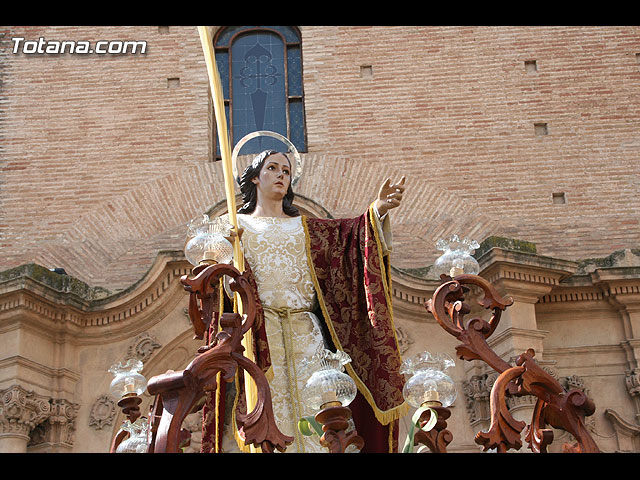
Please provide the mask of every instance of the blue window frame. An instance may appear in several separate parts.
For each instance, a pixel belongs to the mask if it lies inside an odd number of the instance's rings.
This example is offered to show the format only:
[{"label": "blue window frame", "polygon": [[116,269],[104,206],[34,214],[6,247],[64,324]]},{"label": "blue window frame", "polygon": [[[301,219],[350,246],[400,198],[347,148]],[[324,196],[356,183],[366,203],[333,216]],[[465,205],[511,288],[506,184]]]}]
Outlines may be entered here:
[{"label": "blue window frame", "polygon": [[[221,78],[229,134],[232,148],[246,134],[259,130],[270,130],[285,136],[302,152],[307,152],[302,74],[301,37],[298,28],[290,26],[228,26],[219,30],[214,39],[216,62]],[[247,143],[242,150],[242,155],[256,153],[268,148],[282,149],[282,143],[270,137],[259,137]],[[216,158],[220,158],[220,147],[216,140]]]}]

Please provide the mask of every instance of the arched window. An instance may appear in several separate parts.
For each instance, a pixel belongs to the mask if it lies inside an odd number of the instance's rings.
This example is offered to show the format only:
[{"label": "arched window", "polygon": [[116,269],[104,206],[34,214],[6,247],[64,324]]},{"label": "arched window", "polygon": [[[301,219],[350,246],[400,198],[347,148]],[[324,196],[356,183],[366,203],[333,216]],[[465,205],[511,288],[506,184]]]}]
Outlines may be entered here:
[{"label": "arched window", "polygon": [[[299,29],[289,26],[229,26],[219,30],[213,39],[217,66],[221,77],[231,147],[247,134],[259,130],[270,130],[285,136],[302,152],[307,151],[302,74],[301,39]],[[267,148],[281,149],[283,144],[274,138],[258,137],[245,145],[240,154],[258,153]],[[216,140],[216,157],[220,159],[220,147]]]}]

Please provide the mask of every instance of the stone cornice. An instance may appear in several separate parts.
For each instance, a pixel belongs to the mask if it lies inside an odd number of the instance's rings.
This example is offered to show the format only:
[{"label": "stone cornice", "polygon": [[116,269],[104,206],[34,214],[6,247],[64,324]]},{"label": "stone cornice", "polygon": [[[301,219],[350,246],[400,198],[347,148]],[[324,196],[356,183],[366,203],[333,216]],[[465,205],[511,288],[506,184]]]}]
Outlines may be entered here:
[{"label": "stone cornice", "polygon": [[[541,304],[579,302],[600,302],[614,296],[621,303],[640,306],[640,267],[632,265],[618,266],[603,266],[586,273],[582,269],[580,262],[566,260],[543,256],[531,251],[519,251],[496,247],[492,247],[483,251],[478,259],[482,271],[480,275],[493,283],[499,282],[507,286],[515,293],[520,287],[532,294],[531,301],[538,300]],[[398,269],[391,266],[394,307],[394,312],[412,320],[431,320],[430,315],[425,316],[424,302],[430,297],[440,284],[438,280],[418,277],[405,270]]]},{"label": "stone cornice", "polygon": [[432,316],[428,314],[425,308],[426,301],[429,300],[441,282],[437,280],[424,279],[413,276],[392,266],[391,268],[393,305],[394,313],[403,317],[409,320],[424,321],[434,321]]},{"label": "stone cornice", "polygon": [[[73,382],[77,381],[81,378],[79,374],[67,368],[54,368],[40,364],[22,356],[12,356],[0,359],[0,370],[10,368],[18,370],[29,370],[33,372],[41,373],[45,374],[48,379],[55,379],[66,378]],[[39,391],[46,392],[52,390],[52,386],[50,385],[33,384],[31,385]]]},{"label": "stone cornice", "polygon": [[553,286],[558,285],[561,281],[575,273],[579,267],[577,262],[547,257],[533,253],[508,250],[501,248],[492,248],[478,258],[482,276],[490,282],[500,279],[506,279]]},{"label": "stone cornice", "polygon": [[613,282],[618,285],[637,285],[640,274],[640,267],[636,266],[625,266],[623,267],[610,267],[597,269],[589,274],[590,278],[593,283],[608,282]]},{"label": "stone cornice", "polygon": [[616,267],[593,271],[590,275],[595,286],[601,290],[608,301],[618,308],[622,308],[629,312],[635,311],[636,312],[640,311],[640,267]]},{"label": "stone cornice", "polygon": [[640,308],[640,267],[627,266],[625,267],[611,267],[599,268],[587,274],[577,274],[564,280],[547,295],[541,298],[541,303],[605,301],[611,301],[631,307]]},{"label": "stone cornice", "polygon": [[[190,273],[191,267],[181,251],[160,251],[152,266],[140,280],[123,291],[113,294],[99,288],[94,288],[67,276],[55,274],[37,265],[31,264],[0,273],[0,318],[15,317],[14,313],[19,310],[23,319],[31,317],[39,326],[60,331],[71,331],[86,338],[122,331],[130,336],[133,323],[139,325],[163,304],[178,302],[187,296],[179,282],[180,276]],[[588,273],[577,273],[578,262],[546,257],[530,252],[513,251],[494,246],[480,256],[481,275],[492,282],[500,281],[536,290],[533,295],[540,295],[540,303],[600,301],[611,295],[630,299],[640,297],[640,266],[615,266],[598,268]],[[440,284],[439,280],[419,277],[391,266],[394,313],[409,320],[430,321],[430,317],[423,306]]]},{"label": "stone cornice", "polygon": [[549,348],[548,346],[544,351],[545,355],[554,358],[562,356],[574,356],[577,354],[584,355],[603,354],[620,353],[620,346],[617,344],[611,344],[609,345],[590,345],[576,346]]},{"label": "stone cornice", "polygon": [[[176,304],[187,297],[179,281],[181,276],[189,273],[192,267],[184,258],[181,252],[165,251],[159,253],[153,265],[142,279],[123,291],[99,298],[95,297],[95,291],[82,285],[74,289],[64,288],[64,284],[56,283],[55,278],[43,273],[44,268],[36,265],[21,269],[18,275],[14,275],[0,282],[0,319],[4,319],[5,329],[11,323],[11,319],[22,322],[29,321],[35,322],[41,327],[56,331],[72,332],[88,341],[93,337],[96,342],[106,334],[132,336],[136,329],[142,331],[150,326],[145,320],[165,304]],[[162,320],[158,318],[150,321],[155,322]]]},{"label": "stone cornice", "polygon": [[510,327],[509,327],[491,337],[491,338],[488,342],[490,346],[494,347],[496,345],[504,341],[511,338],[515,335],[522,337],[527,337],[533,340],[543,340],[549,332],[545,330],[534,330]]}]

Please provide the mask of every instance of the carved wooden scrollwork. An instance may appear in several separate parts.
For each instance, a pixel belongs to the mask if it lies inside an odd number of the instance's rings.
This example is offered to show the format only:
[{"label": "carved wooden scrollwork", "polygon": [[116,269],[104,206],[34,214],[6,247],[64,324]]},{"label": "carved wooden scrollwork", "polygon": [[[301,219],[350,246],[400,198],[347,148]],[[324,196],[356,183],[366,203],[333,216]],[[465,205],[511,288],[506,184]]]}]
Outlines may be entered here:
[{"label": "carved wooden scrollwork", "polygon": [[[584,418],[594,413],[595,404],[579,389],[566,390],[558,381],[542,369],[534,359],[535,352],[531,349],[521,355],[513,366],[501,359],[487,344],[487,340],[497,328],[502,312],[513,303],[513,299],[500,296],[493,286],[482,277],[464,274],[453,278],[442,275],[443,282],[425,306],[443,328],[461,342],[456,348],[457,356],[463,360],[482,360],[500,374],[492,388],[490,399],[491,423],[488,432],[478,432],[475,441],[486,449],[495,449],[499,452],[505,452],[510,449],[518,449],[522,447],[521,433],[525,429],[525,439],[533,452],[545,452],[553,439],[553,432],[547,426],[564,430],[573,435],[577,442],[573,445],[563,445],[563,451],[591,453],[600,452],[585,426]],[[507,396],[535,395],[537,400],[530,425],[514,419],[510,413],[506,401]],[[465,285],[473,285],[483,290],[485,296],[478,302],[482,307],[492,311],[490,321],[479,318],[473,318],[465,323],[464,316],[471,311],[464,301],[465,295],[470,289]]]},{"label": "carved wooden scrollwork", "polygon": [[520,367],[516,367],[507,369],[499,375],[492,389],[490,398],[491,424],[488,432],[478,432],[475,439],[476,443],[483,445],[484,450],[495,449],[499,452],[505,452],[511,448],[518,449],[522,447],[522,443],[520,435],[526,424],[513,418],[506,405],[507,385],[515,379],[519,378],[524,372],[524,368]]},{"label": "carved wooden scrollwork", "polygon": [[224,381],[231,382],[240,368],[254,380],[257,390],[257,403],[251,412],[236,415],[238,424],[243,430],[246,445],[260,446],[264,452],[283,451],[293,442],[293,438],[282,434],[275,423],[268,382],[261,369],[243,354],[242,337],[251,327],[255,317],[255,293],[246,277],[232,266],[224,264],[194,267],[192,277],[184,276],[181,280],[186,291],[190,292],[189,313],[196,338],[203,339],[217,308],[220,280],[225,274],[231,278],[230,289],[239,294],[244,308],[243,316],[236,313],[224,313],[219,316],[219,331],[212,342],[199,350],[199,354],[183,371],[170,372],[151,378],[146,389],[155,396],[150,422],[151,452],[178,452],[189,434],[180,427],[186,416],[191,413],[203,396],[216,390],[218,373]]}]

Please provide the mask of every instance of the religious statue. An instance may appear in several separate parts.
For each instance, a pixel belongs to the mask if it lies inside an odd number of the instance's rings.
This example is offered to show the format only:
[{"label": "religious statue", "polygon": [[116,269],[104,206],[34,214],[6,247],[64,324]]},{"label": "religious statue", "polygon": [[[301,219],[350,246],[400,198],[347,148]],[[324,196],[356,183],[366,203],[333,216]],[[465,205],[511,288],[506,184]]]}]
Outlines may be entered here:
[{"label": "religious statue", "polygon": [[[297,176],[298,165],[292,165],[285,154],[270,151],[259,154],[245,170],[240,180],[244,204],[237,212],[231,170],[234,166],[229,139],[222,87],[208,27],[199,25],[198,29],[208,73],[224,173],[229,221],[237,231],[233,242],[235,267],[247,274],[258,297],[254,322],[245,336],[247,354],[270,380],[273,408],[278,428],[286,435],[295,439],[286,452],[323,451],[315,438],[299,435],[297,424],[301,416],[315,413],[305,411],[299,395],[305,377],[297,369],[302,358],[310,356],[321,346],[345,352],[352,360],[345,368],[355,382],[359,393],[350,405],[356,430],[365,441],[363,452],[397,452],[398,421],[408,410],[402,395],[404,379],[400,373],[401,361],[393,324],[388,253],[391,245],[388,211],[400,204],[404,190],[404,178],[395,184],[388,180],[380,188],[378,199],[359,217],[348,219],[312,219],[299,215],[293,204],[292,178]],[[253,395],[239,370],[235,383],[222,383],[214,395],[208,394],[203,410],[203,451],[213,452],[232,451],[245,445],[235,424],[235,413],[247,411],[247,398]],[[278,134],[257,131],[239,141],[234,148],[234,155],[253,135]],[[216,322],[211,322],[210,330],[217,328]],[[226,309],[235,309],[227,301]]]},{"label": "religious statue", "polygon": [[[239,181],[244,203],[237,213],[238,228],[231,235],[241,240],[245,268],[258,295],[256,319],[253,326],[253,349],[255,361],[269,379],[276,422],[281,432],[295,439],[286,452],[327,452],[315,436],[304,436],[297,429],[298,422],[302,417],[315,414],[300,399],[307,378],[301,368],[303,359],[310,357],[320,348],[345,351],[353,360],[345,367],[359,389],[356,398],[350,405],[356,430],[365,440],[364,452],[397,452],[398,420],[408,411],[402,395],[404,379],[400,373],[401,361],[393,323],[390,286],[389,255],[392,243],[388,210],[399,207],[405,188],[405,177],[396,184],[387,179],[380,188],[378,197],[361,216],[345,219],[320,219],[303,217],[293,205],[292,177],[294,168],[286,154],[268,150],[257,155],[243,173]],[[238,377],[235,382],[220,386],[220,393],[208,400],[204,407],[203,452],[240,452],[244,445],[234,423],[236,408],[246,412],[245,385]],[[227,309],[233,308],[228,297]]]}]

